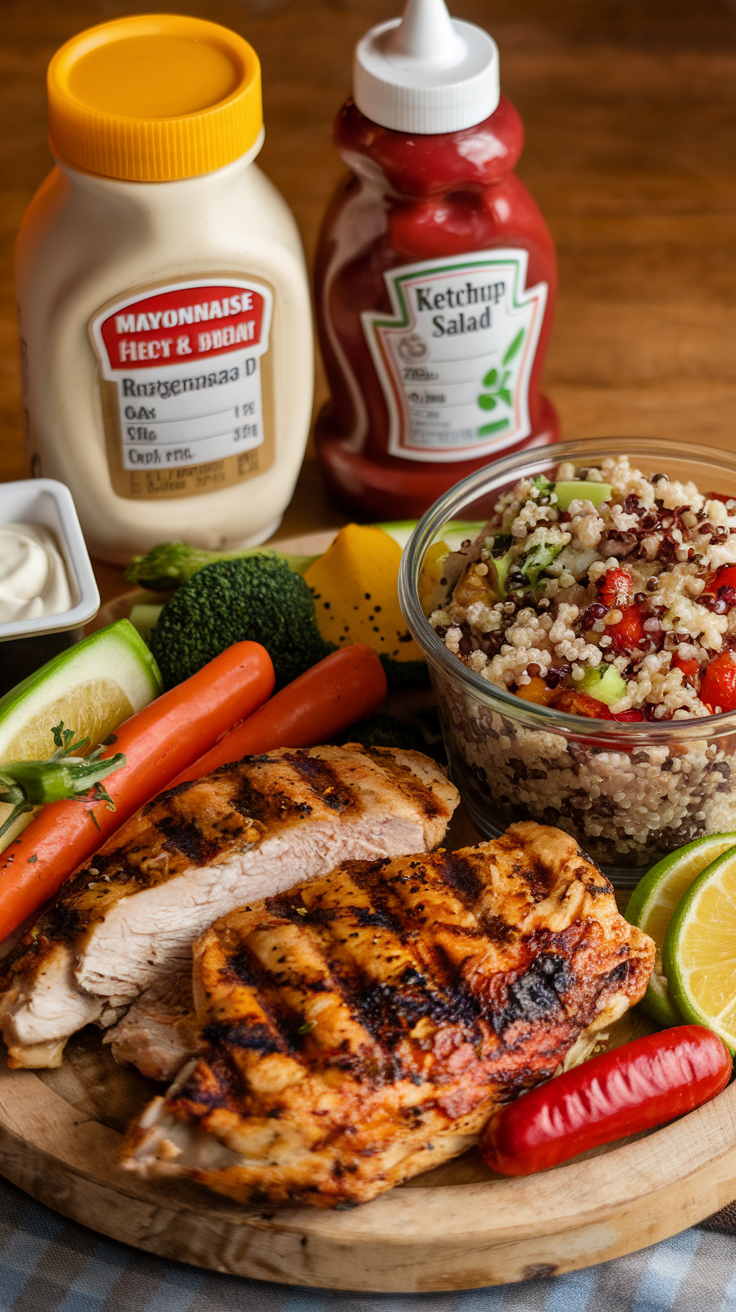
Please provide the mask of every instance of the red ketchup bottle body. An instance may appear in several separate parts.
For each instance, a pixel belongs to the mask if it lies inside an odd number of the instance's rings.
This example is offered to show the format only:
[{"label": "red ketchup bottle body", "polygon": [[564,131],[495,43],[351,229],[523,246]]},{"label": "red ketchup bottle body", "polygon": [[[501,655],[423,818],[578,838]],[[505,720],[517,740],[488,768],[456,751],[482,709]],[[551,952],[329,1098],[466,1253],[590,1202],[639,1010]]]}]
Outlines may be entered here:
[{"label": "red ketchup bottle body", "polygon": [[317,453],[329,486],[356,515],[374,520],[417,517],[448,488],[503,453],[557,439],[558,423],[554,408],[538,389],[556,298],[556,258],[551,236],[535,202],[513,171],[523,145],[523,125],[513,105],[502,96],[495,111],[481,123],[458,131],[427,135],[401,132],[374,124],[348,99],[337,118],[334,131],[335,146],[352,173],[334,197],[323,224],[315,268],[317,326],[331,394],[317,421]]}]

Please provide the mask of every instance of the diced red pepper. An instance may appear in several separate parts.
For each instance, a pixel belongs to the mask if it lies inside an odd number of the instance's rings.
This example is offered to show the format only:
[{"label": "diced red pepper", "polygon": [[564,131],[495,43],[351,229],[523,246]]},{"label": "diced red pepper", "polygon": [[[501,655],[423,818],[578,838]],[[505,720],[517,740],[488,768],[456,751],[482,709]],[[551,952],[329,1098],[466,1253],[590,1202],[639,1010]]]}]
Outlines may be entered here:
[{"label": "diced red pepper", "polygon": [[684,659],[676,652],[672,659],[671,668],[680,670],[686,682],[692,683],[696,677],[700,668],[699,661],[695,658]]},{"label": "diced red pepper", "polygon": [[714,573],[709,576],[706,580],[703,592],[716,594],[721,586],[725,586],[736,587],[736,566],[723,566]]},{"label": "diced red pepper", "polygon": [[736,587],[736,566],[722,566],[716,573],[716,578],[717,588],[724,586]]},{"label": "diced red pepper", "polygon": [[611,637],[614,650],[621,653],[631,653],[636,649],[647,645],[648,639],[643,627],[643,619],[641,609],[638,605],[628,606],[623,612],[621,620],[611,626],[606,627],[606,635]]},{"label": "diced red pepper", "polygon": [[633,708],[628,710],[614,714],[613,719],[620,722],[643,722],[646,718],[640,709]]},{"label": "diced red pepper", "polygon": [[707,667],[703,676],[700,689],[700,698],[712,713],[716,713],[716,707],[722,712],[736,711],[736,663],[730,651],[725,651],[716,656]]},{"label": "diced red pepper", "polygon": [[605,720],[613,720],[614,717],[608,706],[587,694],[568,688],[558,689],[552,704],[555,709],[580,716]]},{"label": "diced red pepper", "polygon": [[598,587],[601,600],[610,608],[615,606],[620,607],[625,605],[631,593],[633,586],[633,578],[625,568],[610,568],[599,582]]}]

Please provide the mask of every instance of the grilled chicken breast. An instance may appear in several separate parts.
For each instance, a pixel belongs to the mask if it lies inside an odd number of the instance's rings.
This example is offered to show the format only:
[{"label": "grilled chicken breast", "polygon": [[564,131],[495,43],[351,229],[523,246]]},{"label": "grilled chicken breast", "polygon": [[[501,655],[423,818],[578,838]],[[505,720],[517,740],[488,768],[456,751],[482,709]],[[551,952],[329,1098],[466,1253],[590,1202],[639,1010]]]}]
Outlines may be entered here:
[{"label": "grilled chicken breast", "polygon": [[190,959],[191,943],[213,920],[240,904],[288,889],[301,880],[328,871],[347,855],[366,860],[434,846],[442,838],[459,796],[435,763],[417,752],[352,746],[280,750],[219,768],[212,776],[165,791],[131,818],[84,868],[75,874],[4,964],[5,991],[0,1002],[0,1022],[12,1065],[30,1067],[58,1065],[68,1036],[91,1021],[108,1027],[153,980]]},{"label": "grilled chicken breast", "polygon": [[178,969],[161,974],[132,1004],[122,1017],[104,1036],[103,1043],[110,1046],[116,1062],[122,1065],[135,1065],[144,1076],[162,1082],[171,1082],[187,1059],[199,1051],[202,1045],[193,997],[191,953]]},{"label": "grilled chicken breast", "polygon": [[127,1134],[126,1166],[143,1174],[184,1175],[242,1203],[344,1206],[368,1200],[397,1183],[462,1152],[475,1141],[494,1107],[553,1074],[575,1042],[613,1021],[642,997],[654,962],[654,943],[618,913],[611,885],[564,832],[532,823],[518,823],[498,839],[463,851],[349,863],[298,888],[232,912],[210,928],[195,945],[194,992],[206,1050],[185,1067],[165,1098],[154,1099]]}]

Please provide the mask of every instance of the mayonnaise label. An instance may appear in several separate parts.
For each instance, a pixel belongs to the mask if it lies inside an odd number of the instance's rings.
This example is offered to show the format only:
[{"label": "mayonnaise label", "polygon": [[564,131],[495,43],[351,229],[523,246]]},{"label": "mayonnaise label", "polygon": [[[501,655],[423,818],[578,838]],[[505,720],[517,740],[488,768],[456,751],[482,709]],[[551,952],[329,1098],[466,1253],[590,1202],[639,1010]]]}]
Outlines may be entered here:
[{"label": "mayonnaise label", "polygon": [[391,455],[422,461],[450,462],[497,452],[530,435],[529,384],[547,299],[548,286],[545,282],[526,288],[527,250],[506,248],[477,252],[393,268],[383,274],[392,312],[363,312],[362,323],[389,410],[389,451]]},{"label": "mayonnaise label", "polygon": [[114,487],[123,496],[176,496],[209,491],[264,471],[273,460],[264,395],[263,363],[268,351],[274,294],[265,283],[230,278],[179,282],[109,303],[93,317],[89,327],[106,389],[103,406]]}]

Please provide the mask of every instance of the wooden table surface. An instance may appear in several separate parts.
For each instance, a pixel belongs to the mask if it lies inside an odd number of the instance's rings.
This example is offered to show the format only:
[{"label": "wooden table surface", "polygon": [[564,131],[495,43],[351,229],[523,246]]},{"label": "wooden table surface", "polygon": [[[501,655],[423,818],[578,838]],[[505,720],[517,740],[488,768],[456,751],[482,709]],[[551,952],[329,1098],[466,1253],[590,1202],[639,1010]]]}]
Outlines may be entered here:
[{"label": "wooden table surface", "polygon": [[[542,208],[556,241],[560,265],[560,295],[544,383],[561,416],[563,436],[669,435],[731,448],[736,410],[736,0],[454,0],[453,13],[489,28],[500,46],[502,90],[516,103],[526,126],[526,146],[518,171]],[[349,90],[352,46],[367,27],[398,12],[399,0],[207,0],[180,0],[156,8],[206,16],[238,30],[252,42],[263,61],[266,139],[260,162],[295,211],[311,261],[322,211],[343,170],[331,146],[330,123]],[[2,201],[0,269],[0,480],[26,476],[12,272],[13,241],[25,207],[52,164],[46,141],[45,68],[57,45],[87,26],[142,9],[137,0],[3,0],[0,15],[0,182]],[[281,535],[345,522],[345,514],[325,496],[309,454]],[[121,572],[103,565],[99,575],[105,597],[121,589]],[[322,371],[317,376],[316,407],[325,399]]]}]

